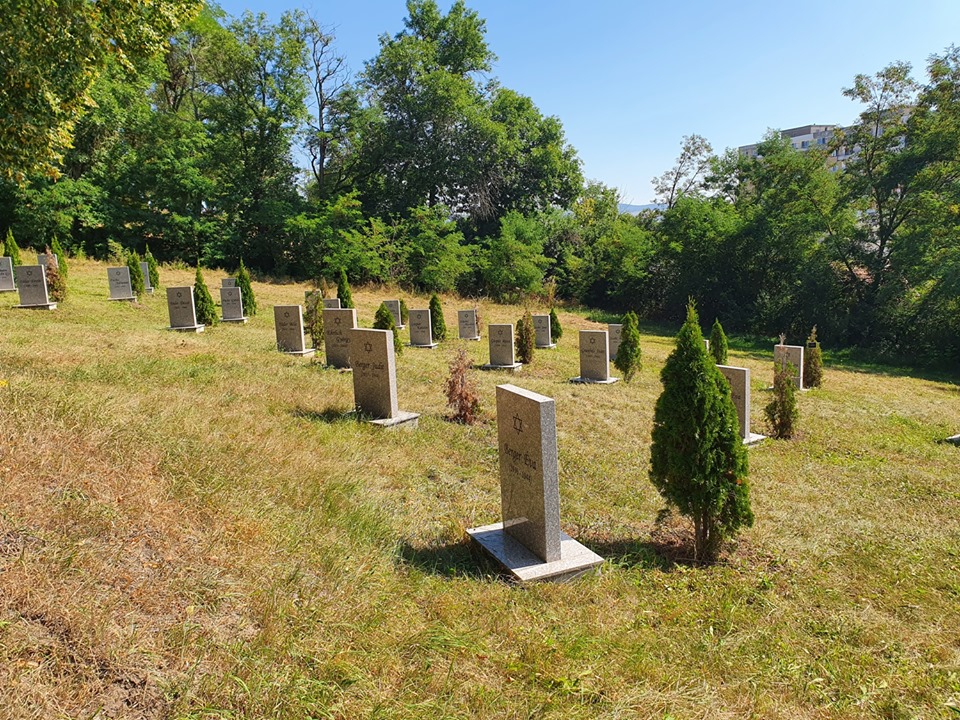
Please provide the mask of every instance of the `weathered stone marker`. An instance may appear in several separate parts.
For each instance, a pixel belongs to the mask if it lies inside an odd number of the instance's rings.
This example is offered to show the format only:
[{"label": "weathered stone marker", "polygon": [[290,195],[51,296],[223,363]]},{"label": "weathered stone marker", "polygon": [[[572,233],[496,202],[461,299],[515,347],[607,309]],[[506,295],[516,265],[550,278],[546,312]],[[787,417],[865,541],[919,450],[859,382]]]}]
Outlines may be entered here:
[{"label": "weathered stone marker", "polygon": [[580,376],[570,380],[575,383],[602,384],[611,384],[617,382],[618,378],[609,377],[609,344],[607,330],[579,330]]},{"label": "weathered stone marker", "polygon": [[433,342],[431,316],[429,309],[418,309],[409,311],[410,333],[410,346],[414,347],[431,349],[437,347],[437,343]]},{"label": "weathered stone marker", "polygon": [[226,323],[238,323],[245,324],[248,319],[243,312],[242,293],[240,288],[235,286],[220,286],[220,292],[222,316],[221,320]]},{"label": "weathered stone marker", "polygon": [[615,359],[621,343],[622,337],[622,324],[608,324],[608,336],[609,358],[611,362]]},{"label": "weathered stone marker", "polygon": [[477,320],[477,314],[475,309],[458,310],[458,327],[459,339],[464,340],[479,341],[480,337]]},{"label": "weathered stone marker", "polygon": [[[37,263],[42,266],[46,269],[47,265],[47,257],[46,253],[38,253],[37,258]],[[59,265],[58,256],[51,252],[51,256],[53,260],[53,264],[55,268],[59,269]]]},{"label": "weathered stone marker", "polygon": [[491,555],[519,581],[570,580],[599,566],[604,560],[562,532],[560,528],[558,465],[555,400],[512,385],[499,385],[497,389],[497,415],[501,492],[502,522],[468,530],[469,537]]},{"label": "weathered stone marker", "polygon": [[15,292],[17,288],[14,280],[14,276],[12,258],[8,257],[0,257],[0,293],[5,292]]},{"label": "weathered stone marker", "polygon": [[140,264],[141,270],[144,280],[144,289],[146,293],[150,294],[154,294],[154,288],[152,285],[150,280],[149,265],[147,262],[141,261]]},{"label": "weathered stone marker", "polygon": [[15,279],[19,295],[20,304],[13,306],[18,309],[40,309],[53,310],[57,309],[57,304],[50,302],[47,286],[45,266],[41,265],[27,266],[21,265],[14,268]]},{"label": "weathered stone marker", "polygon": [[763,435],[752,433],[750,427],[751,400],[750,395],[750,370],[745,368],[721,365],[717,365],[717,369],[722,373],[730,385],[732,399],[737,411],[740,432],[744,444],[748,445],[753,444],[765,439]]},{"label": "weathered stone marker", "polygon": [[221,287],[237,287],[237,283],[236,278],[222,278],[221,283]]},{"label": "weathered stone marker", "polygon": [[124,301],[133,302],[137,299],[133,292],[129,267],[124,266],[120,267],[111,267],[107,268],[110,297],[110,301]]},{"label": "weathered stone marker", "polygon": [[480,370],[507,370],[514,371],[523,365],[515,361],[514,325],[510,324],[490,324],[488,330],[490,360],[489,364],[480,366]]},{"label": "weathered stone marker", "polygon": [[204,331],[204,325],[197,325],[193,290],[192,286],[167,288],[167,300],[171,326],[167,329],[185,332],[194,332],[199,333]]},{"label": "weathered stone marker", "polygon": [[539,349],[549,349],[557,346],[552,342],[551,331],[551,322],[549,314],[544,315],[534,315],[532,316],[535,333],[535,347]]},{"label": "weathered stone marker", "polygon": [[793,377],[794,386],[798,389],[803,389],[804,346],[781,345],[774,345],[774,360],[775,366],[781,367],[790,364],[794,366],[795,373]]},{"label": "weathered stone marker", "polygon": [[393,315],[395,324],[398,329],[403,329],[405,326],[402,320],[402,314],[399,300],[384,300],[383,303],[391,313]]},{"label": "weathered stone marker", "polygon": [[302,305],[276,305],[274,309],[275,326],[277,347],[279,351],[288,354],[302,356],[312,356],[315,352],[315,348],[306,348],[302,310]]},{"label": "weathered stone marker", "polygon": [[384,427],[406,426],[411,428],[416,427],[419,415],[398,409],[395,356],[392,330],[356,329],[348,330],[349,341],[350,364],[353,371],[353,382],[356,408],[360,415],[370,419],[371,423]]},{"label": "weathered stone marker", "polygon": [[322,309],[341,309],[341,300],[338,298],[323,298],[322,305]]},{"label": "weathered stone marker", "polygon": [[327,309],[323,308],[324,332],[324,342],[327,366],[346,370],[350,368],[350,331],[357,327],[356,309],[348,308]]}]

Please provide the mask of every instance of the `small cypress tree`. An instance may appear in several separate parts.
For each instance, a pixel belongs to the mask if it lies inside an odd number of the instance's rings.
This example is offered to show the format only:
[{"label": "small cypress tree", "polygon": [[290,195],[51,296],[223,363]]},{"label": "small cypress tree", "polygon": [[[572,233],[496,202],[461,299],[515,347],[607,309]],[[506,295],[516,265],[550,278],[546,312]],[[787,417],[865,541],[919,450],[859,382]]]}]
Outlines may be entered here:
[{"label": "small cypress tree", "polygon": [[795,432],[795,424],[798,418],[798,412],[795,393],[794,378],[797,369],[790,363],[775,363],[774,375],[773,398],[764,411],[770,426],[771,437],[778,439],[791,439]]},{"label": "small cypress tree", "polygon": [[216,325],[219,321],[215,304],[208,288],[203,278],[199,263],[196,269],[194,291],[196,306],[196,315],[198,324],[211,326]]},{"label": "small cypress tree", "polygon": [[407,325],[409,318],[409,309],[404,299],[399,299],[400,314],[401,325]]},{"label": "small cypress tree", "polygon": [[445,340],[447,336],[447,328],[445,322],[441,301],[436,293],[433,293],[429,301],[429,306],[431,317],[431,323],[433,339],[436,342],[441,342]]},{"label": "small cypress tree", "polygon": [[531,314],[529,310],[518,320],[516,328],[515,348],[518,362],[525,364],[529,364],[533,361],[535,350],[535,331]]},{"label": "small cypress tree", "polygon": [[[148,244],[145,248],[145,254],[143,259],[145,260],[148,266],[148,274],[151,287],[156,289],[160,287],[158,263],[150,251]],[[244,303],[244,310],[246,310],[246,306]]]},{"label": "small cypress tree", "polygon": [[551,327],[551,342],[556,343],[562,337],[563,331],[559,318],[554,307],[551,307],[550,314],[549,312]]},{"label": "small cypress tree", "polygon": [[345,269],[341,269],[338,276],[337,287],[337,295],[341,302],[341,308],[355,308],[349,283]]},{"label": "small cypress tree", "polygon": [[54,260],[50,248],[46,249],[47,262],[45,274],[47,283],[48,295],[52,302],[62,302],[66,299],[67,291],[67,287],[66,280],[60,272]]},{"label": "small cypress tree", "polygon": [[4,255],[10,257],[14,267],[22,264],[20,249],[14,238],[12,231],[12,229],[8,229],[4,245]]},{"label": "small cypress tree", "polygon": [[66,253],[56,237],[54,237],[52,241],[50,249],[57,259],[58,269],[65,282],[68,278],[69,271]]},{"label": "small cypress tree", "polygon": [[237,276],[237,285],[241,291],[241,298],[243,309],[246,315],[250,317],[257,315],[257,302],[252,287],[250,275],[241,258]]},{"label": "small cypress tree", "polygon": [[137,252],[133,251],[128,255],[127,264],[130,276],[132,291],[139,301],[145,293],[145,284],[141,264],[140,266],[141,258]]},{"label": "small cypress tree", "polygon": [[393,334],[394,347],[396,354],[402,354],[403,350],[403,344],[400,338],[398,329],[393,315],[384,303],[381,303],[376,312],[373,325],[374,329],[390,330]]},{"label": "small cypress tree", "polygon": [[728,384],[705,350],[695,306],[691,302],[687,308],[687,318],[677,337],[676,348],[667,359],[661,373],[663,390],[656,404],[652,437],[650,479],[663,497],[694,521],[694,556],[699,563],[716,559],[724,539],[734,534],[739,528],[753,523],[747,479],[748,462]]},{"label": "small cypress tree", "polygon": [[717,365],[726,365],[728,357],[728,344],[726,336],[719,320],[715,318],[711,333],[709,340],[709,350]]},{"label": "small cypress tree", "polygon": [[623,375],[625,382],[630,382],[636,373],[640,371],[642,366],[642,354],[640,344],[639,322],[635,313],[631,311],[622,317],[621,342],[614,360],[614,365]]},{"label": "small cypress tree", "polygon": [[809,388],[820,387],[823,381],[823,368],[822,355],[820,345],[817,339],[817,329],[814,325],[807,339],[804,355],[804,385]]}]

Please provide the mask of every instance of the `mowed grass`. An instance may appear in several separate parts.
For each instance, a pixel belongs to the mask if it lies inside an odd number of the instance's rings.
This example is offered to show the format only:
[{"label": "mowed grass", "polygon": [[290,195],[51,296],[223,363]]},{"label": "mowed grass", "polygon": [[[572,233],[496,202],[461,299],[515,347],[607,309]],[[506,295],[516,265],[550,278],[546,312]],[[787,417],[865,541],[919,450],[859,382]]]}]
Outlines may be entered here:
[{"label": "mowed grass", "polygon": [[[937,441],[960,431],[960,391],[956,382],[827,366],[825,387],[799,395],[801,436],[790,442],[769,441],[749,451],[755,524],[728,547],[720,564],[702,569],[683,563],[684,524],[674,517],[657,523],[663,504],[647,478],[653,410],[672,337],[643,335],[644,369],[631,385],[579,386],[566,382],[578,374],[577,329],[599,327],[580,314],[559,312],[565,332],[557,350],[537,352],[535,363],[516,374],[473,373],[484,403],[484,422],[470,428],[446,422],[443,383],[452,354],[463,344],[476,364],[487,362],[487,343],[448,341],[435,351],[406,348],[397,363],[400,407],[423,414],[416,432],[384,431],[343,418],[353,403],[351,375],[275,352],[272,305],[302,302],[304,285],[254,283],[261,311],[247,326],[217,326],[198,336],[169,332],[163,289],[139,305],[108,302],[105,264],[72,260],[69,297],[55,313],[13,310],[16,295],[0,295],[0,391],[0,718],[960,718],[960,449]],[[500,520],[494,386],[507,381],[557,399],[562,529],[608,559],[601,574],[566,585],[510,586],[464,542],[464,529]],[[760,430],[772,372],[772,352],[731,353],[730,362],[752,369],[753,429]],[[379,300],[402,295],[412,309],[427,301],[393,289],[354,289],[361,326],[370,326]],[[515,322],[522,309],[480,301],[483,322]],[[162,269],[163,286],[192,284],[192,271]],[[456,336],[456,310],[474,303],[446,297],[446,322]],[[215,297],[222,273],[205,273]]]}]

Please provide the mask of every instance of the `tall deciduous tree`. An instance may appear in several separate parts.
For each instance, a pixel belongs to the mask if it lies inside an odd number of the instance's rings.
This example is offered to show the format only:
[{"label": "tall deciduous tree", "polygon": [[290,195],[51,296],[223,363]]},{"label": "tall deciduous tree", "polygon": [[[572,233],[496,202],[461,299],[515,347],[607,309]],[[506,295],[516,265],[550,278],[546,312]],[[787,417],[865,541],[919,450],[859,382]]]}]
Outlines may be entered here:
[{"label": "tall deciduous tree", "polygon": [[680,196],[702,196],[702,185],[714,159],[712,145],[699,134],[682,137],[681,152],[673,168],[654,179],[653,184],[656,195],[655,200],[670,209]]}]

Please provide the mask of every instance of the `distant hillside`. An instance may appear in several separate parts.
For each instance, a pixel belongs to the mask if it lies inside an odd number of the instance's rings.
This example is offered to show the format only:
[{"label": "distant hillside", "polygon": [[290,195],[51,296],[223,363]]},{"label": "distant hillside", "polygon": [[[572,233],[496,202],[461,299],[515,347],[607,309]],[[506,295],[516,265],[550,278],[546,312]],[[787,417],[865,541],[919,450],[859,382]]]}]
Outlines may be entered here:
[{"label": "distant hillside", "polygon": [[642,211],[649,210],[664,209],[665,205],[656,203],[641,205],[637,205],[621,203],[618,206],[621,213],[631,214],[635,215],[640,213]]}]

